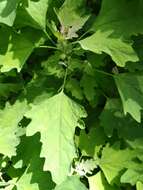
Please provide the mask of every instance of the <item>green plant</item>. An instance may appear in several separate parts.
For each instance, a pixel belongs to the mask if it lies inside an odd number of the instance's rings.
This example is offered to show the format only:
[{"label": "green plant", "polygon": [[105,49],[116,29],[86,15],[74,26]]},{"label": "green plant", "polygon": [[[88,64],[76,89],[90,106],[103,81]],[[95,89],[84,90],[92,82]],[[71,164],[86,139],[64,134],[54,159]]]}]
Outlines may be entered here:
[{"label": "green plant", "polygon": [[143,190],[143,135],[142,120],[143,96],[143,0],[137,0],[64,0],[1,0],[0,5],[0,121],[0,189],[11,190],[87,190]]}]

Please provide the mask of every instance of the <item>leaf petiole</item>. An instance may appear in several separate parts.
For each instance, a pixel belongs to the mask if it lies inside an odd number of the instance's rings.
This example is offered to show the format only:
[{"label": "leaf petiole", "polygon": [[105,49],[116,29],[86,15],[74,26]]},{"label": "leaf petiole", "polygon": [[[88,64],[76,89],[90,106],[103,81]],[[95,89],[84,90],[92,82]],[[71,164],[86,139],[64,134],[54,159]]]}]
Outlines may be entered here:
[{"label": "leaf petiole", "polygon": [[42,45],[36,48],[45,48],[50,49],[61,50],[59,48],[52,46]]}]

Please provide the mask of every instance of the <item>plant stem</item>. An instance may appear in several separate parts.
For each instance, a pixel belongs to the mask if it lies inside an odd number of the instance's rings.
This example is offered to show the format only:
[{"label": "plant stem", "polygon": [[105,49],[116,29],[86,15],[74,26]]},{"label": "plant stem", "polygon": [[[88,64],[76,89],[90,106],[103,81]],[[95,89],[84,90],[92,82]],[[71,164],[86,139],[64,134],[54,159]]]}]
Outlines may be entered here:
[{"label": "plant stem", "polygon": [[65,86],[68,73],[68,67],[66,67],[65,72],[63,83],[61,90],[63,93]]},{"label": "plant stem", "polygon": [[51,49],[60,50],[56,47],[52,46],[43,45],[36,48],[44,48]]},{"label": "plant stem", "polygon": [[78,38],[77,41],[80,41],[85,35],[89,33],[89,30],[87,31]]},{"label": "plant stem", "polygon": [[80,40],[87,34],[88,34],[89,30],[87,31],[79,37],[76,41],[70,43],[74,44],[79,43]]},{"label": "plant stem", "polygon": [[108,73],[104,71],[98,70],[100,69],[95,69],[96,72],[106,75],[112,77],[114,77],[114,74]]},{"label": "plant stem", "polygon": [[55,43],[50,36],[45,29],[43,31],[44,33],[51,42],[51,43],[55,45]]}]

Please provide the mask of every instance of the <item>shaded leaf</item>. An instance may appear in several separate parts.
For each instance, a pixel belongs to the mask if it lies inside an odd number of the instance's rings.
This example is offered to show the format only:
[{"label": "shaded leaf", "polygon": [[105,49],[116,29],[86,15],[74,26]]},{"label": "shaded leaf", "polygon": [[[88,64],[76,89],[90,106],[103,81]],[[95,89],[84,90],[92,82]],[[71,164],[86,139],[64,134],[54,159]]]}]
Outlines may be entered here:
[{"label": "shaded leaf", "polygon": [[83,93],[81,87],[80,89],[80,84],[79,83],[76,79],[72,78],[71,79],[67,81],[66,86],[66,90],[70,92],[71,92],[72,96],[80,100],[84,99],[83,98]]},{"label": "shaded leaf", "polygon": [[[34,30],[24,30],[20,33],[13,32],[13,31],[7,28],[1,28],[0,31],[0,35],[3,36],[2,41],[1,39],[0,46],[2,47],[0,50],[0,65],[2,65],[1,71],[3,72],[7,72],[14,68],[16,68],[19,72],[32,52],[36,45],[39,41],[41,37],[41,33],[33,31]],[[34,33],[34,37],[33,35]]]},{"label": "shaded leaf", "polygon": [[40,140],[39,134],[37,134],[31,137],[22,137],[21,143],[19,145],[17,149],[17,155],[13,158],[14,166],[18,166],[18,164],[21,160],[22,162],[21,168],[22,166],[26,166],[27,168],[22,175],[16,182],[17,190],[25,189],[26,190],[28,189],[33,190],[45,190],[45,189],[49,190],[53,189],[55,185],[52,180],[51,177],[50,173],[48,172],[43,171],[43,169],[44,159],[40,158],[39,159],[41,147],[42,144],[38,141]]},{"label": "shaded leaf", "polygon": [[107,139],[104,133],[103,129],[98,126],[94,127],[92,127],[89,132],[88,135],[85,131],[81,131],[79,138],[79,147],[81,151],[83,156],[88,156],[95,157],[96,159],[97,154],[102,146],[106,143],[105,142]]},{"label": "shaded leaf", "polygon": [[27,110],[27,105],[25,101],[23,102],[18,101],[13,105],[9,105],[11,104],[7,103],[5,108],[2,110],[0,110],[0,147],[0,153],[5,154],[3,155],[8,156],[10,157],[14,155],[16,155],[16,147],[19,143],[19,138],[18,134],[17,134],[20,127],[18,125],[21,120],[22,120],[23,116]]},{"label": "shaded leaf", "polygon": [[143,6],[143,2],[138,0],[139,1],[127,1],[121,0],[120,2],[117,0],[112,0],[108,1],[104,1],[102,2],[102,6],[99,14],[92,29],[93,31],[97,30],[96,31],[92,36],[88,37],[80,42],[80,43],[83,48],[83,49],[92,51],[96,53],[100,54],[104,52],[110,55],[115,63],[119,66],[124,67],[126,62],[130,61],[135,62],[139,60],[137,55],[133,48],[131,43],[129,40],[131,36],[132,35],[136,35],[139,33],[143,34],[143,11],[142,13]]},{"label": "shaded leaf", "polygon": [[126,113],[130,113],[135,120],[139,122],[141,122],[141,113],[140,113],[143,107],[143,87],[142,89],[143,83],[143,77],[142,73],[135,73],[133,74],[127,73],[123,74],[120,74],[115,76],[115,80],[123,105],[125,115]]},{"label": "shaded leaf", "polygon": [[132,165],[132,160],[135,155],[134,151],[132,151],[129,149],[125,149],[121,150],[119,144],[114,144],[114,145],[110,147],[108,146],[105,147],[102,152],[102,156],[99,165],[101,168],[109,184],[111,184],[119,182],[119,178],[124,170]]},{"label": "shaded leaf", "polygon": [[0,23],[3,23],[7,25],[12,26],[14,22],[16,15],[16,11],[19,0],[14,0],[10,1],[6,0],[1,0],[0,5]]},{"label": "shaded leaf", "polygon": [[25,6],[24,2],[21,7],[18,10],[16,21],[16,25],[24,26],[27,25],[31,26],[35,28],[40,29],[45,31],[46,27],[46,15],[47,13],[49,0],[28,0],[28,1]]}]

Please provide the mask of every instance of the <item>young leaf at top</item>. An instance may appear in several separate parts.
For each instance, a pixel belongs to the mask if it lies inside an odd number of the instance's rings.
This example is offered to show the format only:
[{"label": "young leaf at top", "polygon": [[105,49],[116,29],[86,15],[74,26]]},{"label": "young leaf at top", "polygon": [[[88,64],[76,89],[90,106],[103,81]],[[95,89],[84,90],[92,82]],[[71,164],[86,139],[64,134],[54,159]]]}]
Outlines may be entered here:
[{"label": "young leaf at top", "polygon": [[58,13],[58,17],[61,24],[61,32],[65,37],[66,39],[70,39],[79,36],[76,33],[78,30],[82,28],[82,27],[85,23],[89,17],[89,15],[86,15],[83,6],[84,8],[85,1],[83,0],[65,0],[64,4],[63,5],[60,9]]},{"label": "young leaf at top", "polygon": [[40,156],[45,158],[44,170],[50,170],[52,174],[53,179],[58,185],[65,180],[70,171],[70,166],[74,157],[76,157],[76,151],[74,141],[74,137],[75,129],[79,124],[78,122],[80,118],[87,117],[84,109],[69,98],[62,92],[44,101],[37,105],[32,105],[32,109],[25,115],[28,119],[29,118],[33,119],[27,128],[27,136],[31,136],[37,132],[41,132],[41,137],[42,147]]}]

